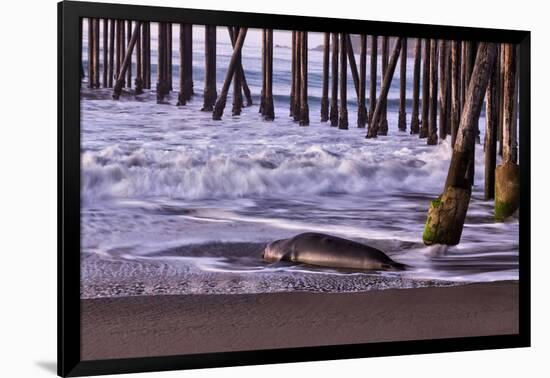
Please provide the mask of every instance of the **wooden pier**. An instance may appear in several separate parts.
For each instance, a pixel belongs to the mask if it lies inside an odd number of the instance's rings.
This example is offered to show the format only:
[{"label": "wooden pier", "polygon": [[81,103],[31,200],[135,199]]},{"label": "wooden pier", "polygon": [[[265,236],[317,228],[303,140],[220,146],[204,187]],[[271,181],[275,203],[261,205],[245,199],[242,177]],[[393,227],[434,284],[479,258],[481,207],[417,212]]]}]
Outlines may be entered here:
[{"label": "wooden pier", "polygon": [[[475,142],[479,143],[479,116],[484,104],[486,113],[484,148],[485,172],[484,199],[495,201],[495,220],[504,220],[513,214],[519,206],[519,179],[517,123],[517,111],[519,78],[517,45],[504,44],[366,35],[355,35],[334,31],[323,33],[320,114],[320,126],[329,125],[341,130],[350,129],[348,105],[348,79],[351,75],[357,104],[355,122],[357,128],[366,128],[366,138],[373,139],[392,133],[409,131],[430,145],[436,145],[444,141],[452,146],[453,154],[444,193],[432,205],[424,236],[425,243],[456,244],[460,238],[465,212],[470,199],[474,176]],[[147,92],[154,92],[158,103],[168,104],[171,92],[177,91],[177,106],[183,107],[195,97],[193,81],[193,25],[171,23],[89,18],[81,21],[87,28],[87,53],[82,57],[81,78],[86,79],[88,89],[109,88],[115,101],[122,96],[137,97]],[[253,106],[253,95],[247,81],[247,71],[242,58],[248,29],[244,27],[205,25],[204,30],[204,86],[201,111],[211,112],[213,120],[222,120],[230,88],[232,87],[232,116],[240,117],[243,108]],[[289,86],[289,116],[300,126],[310,126],[308,66],[309,48],[307,31],[296,30],[292,32]],[[263,120],[269,122],[275,120],[277,109],[274,98],[274,29],[263,29],[261,49],[261,87],[259,111]],[[226,27],[233,51],[220,88],[218,88],[217,33]],[[399,103],[396,124],[388,124],[388,97],[398,62],[399,66]],[[151,24],[157,30],[157,49],[151,50]],[[156,86],[151,86],[152,56],[156,56]],[[178,83],[173,82],[173,59],[178,62]],[[408,82],[412,82],[412,98],[407,98]],[[444,212],[449,208],[458,209],[452,217]],[[408,70],[407,57],[412,59],[412,70]],[[497,165],[497,155],[503,156],[501,164]],[[359,64],[357,64],[354,46],[358,54]],[[378,81],[378,64],[382,69]]]}]

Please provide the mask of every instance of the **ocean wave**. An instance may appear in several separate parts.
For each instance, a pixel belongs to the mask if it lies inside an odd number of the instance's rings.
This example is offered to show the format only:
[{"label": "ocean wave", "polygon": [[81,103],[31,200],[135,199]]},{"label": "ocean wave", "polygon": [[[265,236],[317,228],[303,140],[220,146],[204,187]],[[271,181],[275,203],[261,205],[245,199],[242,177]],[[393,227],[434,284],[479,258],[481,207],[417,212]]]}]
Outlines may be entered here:
[{"label": "ocean wave", "polygon": [[167,196],[173,198],[192,199],[239,198],[248,196],[315,195],[348,194],[388,192],[410,188],[430,190],[434,182],[444,182],[450,151],[448,144],[444,143],[425,152],[415,154],[406,147],[384,155],[384,159],[367,145],[350,150],[340,149],[338,145],[313,145],[303,150],[270,146],[256,151],[248,152],[241,150],[212,150],[211,146],[188,148],[184,146],[173,150],[159,150],[140,148],[130,150],[114,145],[95,151],[84,151],[82,155],[82,199],[87,202],[100,199],[121,198],[132,198],[144,196]]}]

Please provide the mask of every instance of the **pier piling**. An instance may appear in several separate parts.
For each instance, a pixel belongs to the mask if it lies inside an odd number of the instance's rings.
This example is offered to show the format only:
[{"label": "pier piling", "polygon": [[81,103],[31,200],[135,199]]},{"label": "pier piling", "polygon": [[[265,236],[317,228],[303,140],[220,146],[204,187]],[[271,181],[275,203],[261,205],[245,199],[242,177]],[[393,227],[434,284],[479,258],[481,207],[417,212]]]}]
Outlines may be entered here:
[{"label": "pier piling", "polygon": [[103,70],[102,83],[104,88],[108,87],[108,46],[108,19],[102,19],[103,29],[102,35],[103,39]]},{"label": "pier piling", "polygon": [[460,83],[461,85],[460,76],[460,41],[452,41],[451,46],[451,116],[450,120],[451,132],[451,146],[454,147],[460,120],[460,108],[461,92]]},{"label": "pier piling", "polygon": [[137,31],[136,52],[136,67],[135,88],[135,95],[143,94],[143,73],[142,50],[142,42],[143,24],[138,29],[136,24]]},{"label": "pier piling", "polygon": [[369,129],[372,125],[372,118],[374,114],[377,101],[376,97],[377,81],[377,58],[378,40],[378,36],[371,36],[371,41],[370,64],[370,78],[369,101],[369,110],[368,119]]},{"label": "pier piling", "polygon": [[430,86],[429,95],[429,120],[427,144],[430,145],[436,145],[438,142],[437,112],[438,104],[438,40],[431,40],[430,47],[430,71],[429,82]]},{"label": "pier piling", "polygon": [[352,44],[350,35],[346,33],[346,52],[349,63],[351,73],[357,98],[360,96],[359,91],[360,91],[359,86],[360,86],[359,81],[359,75],[356,62]]},{"label": "pier piling", "polygon": [[205,25],[205,80],[203,104],[202,111],[212,111],[217,97],[216,88],[216,26],[212,25]]},{"label": "pier piling", "polygon": [[[239,62],[239,66],[236,70],[240,71],[240,76],[242,87],[243,92],[245,97],[247,101],[247,106],[252,106],[253,104],[251,93],[251,92],[247,83],[243,65],[242,64],[242,59],[241,57],[241,62]],[[232,45],[233,49],[235,47],[235,43],[237,34],[234,30],[238,29],[229,27],[228,29],[230,38]]]},{"label": "pier piling", "polygon": [[124,84],[124,78],[131,63],[131,58],[133,51],[135,45],[138,40],[140,27],[141,27],[141,22],[137,20],[135,29],[133,32],[122,64],[121,69],[117,78],[113,92],[113,98],[118,99],[122,91]]},{"label": "pier piling", "polygon": [[238,35],[229,64],[223,86],[220,95],[216,101],[212,115],[213,120],[221,120],[226,103],[228,91],[236,68],[237,63],[241,54],[242,46],[243,46],[247,31],[247,27],[242,27],[239,31]]},{"label": "pier piling", "polygon": [[273,121],[275,117],[274,111],[273,96],[273,30],[269,28],[266,32],[266,58],[265,87],[265,98],[263,118],[267,121]]},{"label": "pier piling", "polygon": [[448,174],[443,194],[431,203],[423,236],[423,240],[426,245],[438,244],[455,245],[459,243],[462,232],[467,210],[470,200],[473,181],[468,171],[472,169],[474,162],[470,150],[475,148],[475,129],[482,107],[486,89],[492,73],[496,56],[496,44],[484,42],[480,44],[467,92],[457,137],[452,156]]},{"label": "pier piling", "polygon": [[330,126],[335,127],[338,125],[339,110],[338,109],[338,71],[339,49],[339,38],[338,33],[332,33],[331,72],[331,81],[332,83],[331,88],[330,111],[329,117],[330,119]]},{"label": "pier piling", "polygon": [[321,105],[320,114],[320,118],[321,122],[327,122],[329,118],[329,102],[328,98],[329,80],[329,63],[330,37],[330,33],[325,32],[324,35],[323,54],[322,91]]},{"label": "pier piling", "polygon": [[307,70],[308,64],[308,31],[301,31],[301,41],[300,48],[301,46],[300,66],[301,70],[300,81],[300,113],[299,126],[309,126],[309,117],[308,94],[308,74]]},{"label": "pier piling", "polygon": [[422,44],[422,39],[417,37],[415,48],[414,56],[413,79],[413,102],[412,107],[410,133],[413,134],[418,134],[420,131],[419,108],[420,106],[420,76],[421,66]]},{"label": "pier piling", "polygon": [[439,43],[439,130],[439,138],[442,140],[446,139],[447,133],[447,101],[448,95],[447,88],[448,90],[447,81],[448,80],[447,73],[447,65],[448,43],[444,40],[440,40]]},{"label": "pier piling", "polygon": [[486,92],[486,123],[484,149],[484,166],[485,170],[484,191],[484,199],[489,200],[494,198],[495,190],[496,149],[496,134],[498,118],[499,102],[498,93],[499,63],[496,58],[491,76]]},{"label": "pier piling", "polygon": [[348,129],[348,123],[347,100],[347,55],[348,55],[347,51],[350,45],[348,42],[348,35],[345,33],[340,33],[340,76],[339,80],[340,84],[340,101],[339,110],[338,129]]},{"label": "pier piling", "polygon": [[403,44],[401,49],[400,66],[400,102],[398,120],[398,129],[401,131],[406,131],[406,83],[407,61],[407,38],[403,38]]},{"label": "pier piling", "polygon": [[366,60],[367,46],[366,35],[362,34],[360,36],[360,57],[359,80],[359,95],[358,100],[357,123],[357,128],[365,128],[367,122],[366,97]]},{"label": "pier piling", "polygon": [[383,77],[382,83],[380,91],[379,100],[376,105],[371,122],[369,126],[368,131],[366,138],[376,138],[378,134],[381,116],[383,107],[388,95],[391,84],[402,45],[403,38],[397,38],[387,69]]},{"label": "pier piling", "polygon": [[[382,136],[387,135],[388,131],[387,112],[387,99],[380,99],[380,96],[378,101],[382,101],[382,105],[380,117],[379,119],[380,125],[378,125],[377,134]],[[387,71],[388,67],[389,42],[389,37],[385,36],[382,39],[382,57],[381,55],[382,78],[384,77]]]},{"label": "pier piling", "polygon": [[424,42],[423,67],[422,70],[422,101],[421,120],[421,124],[419,136],[421,138],[427,138],[429,132],[428,128],[429,120],[429,114],[430,102],[429,98],[430,86],[430,51],[431,39],[425,39]]},{"label": "pier piling", "polygon": [[495,177],[495,220],[502,221],[514,214],[519,207],[519,166],[517,162],[517,97],[518,93],[517,86],[518,75],[517,62],[517,55],[516,46],[512,44],[506,43],[502,45],[504,52],[504,84],[503,93],[503,126],[502,130],[503,138],[503,148],[502,163],[496,168]]},{"label": "pier piling", "polygon": [[[127,70],[127,76],[126,83],[128,88],[131,88],[132,74],[132,54],[129,55],[130,61]],[[130,45],[132,33],[132,21],[128,19],[127,24],[127,37],[128,45]]]}]

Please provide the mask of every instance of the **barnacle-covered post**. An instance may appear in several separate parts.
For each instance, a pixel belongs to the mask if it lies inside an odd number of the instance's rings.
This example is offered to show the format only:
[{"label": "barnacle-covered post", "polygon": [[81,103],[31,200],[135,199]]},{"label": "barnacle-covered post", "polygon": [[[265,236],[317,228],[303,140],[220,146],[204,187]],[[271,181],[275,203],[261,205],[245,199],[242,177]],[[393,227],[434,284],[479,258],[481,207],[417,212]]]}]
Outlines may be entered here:
[{"label": "barnacle-covered post", "polygon": [[517,108],[518,80],[517,47],[511,43],[506,43],[501,46],[504,50],[503,115],[503,148],[502,163],[496,168],[495,177],[495,220],[502,221],[514,214],[519,207],[519,166],[517,162]]},{"label": "barnacle-covered post", "polygon": [[457,137],[452,156],[444,191],[442,195],[431,202],[423,235],[423,240],[426,245],[436,244],[455,245],[460,241],[466,215],[470,200],[473,181],[469,173],[475,163],[473,159],[473,154],[469,151],[475,148],[475,127],[478,122],[486,89],[490,79],[496,57],[496,44],[484,42],[480,44],[471,79],[467,92]]}]

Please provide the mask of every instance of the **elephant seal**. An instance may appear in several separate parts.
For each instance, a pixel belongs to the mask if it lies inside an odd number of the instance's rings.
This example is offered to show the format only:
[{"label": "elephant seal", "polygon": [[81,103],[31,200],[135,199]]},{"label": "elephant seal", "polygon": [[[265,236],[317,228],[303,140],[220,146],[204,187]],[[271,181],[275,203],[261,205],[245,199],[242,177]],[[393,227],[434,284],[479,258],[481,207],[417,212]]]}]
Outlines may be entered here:
[{"label": "elephant seal", "polygon": [[263,259],[269,262],[287,261],[327,267],[372,270],[401,270],[405,269],[406,265],[394,261],[383,252],[375,248],[350,240],[325,234],[310,232],[300,234],[288,239],[275,240],[267,245],[262,255]]}]

